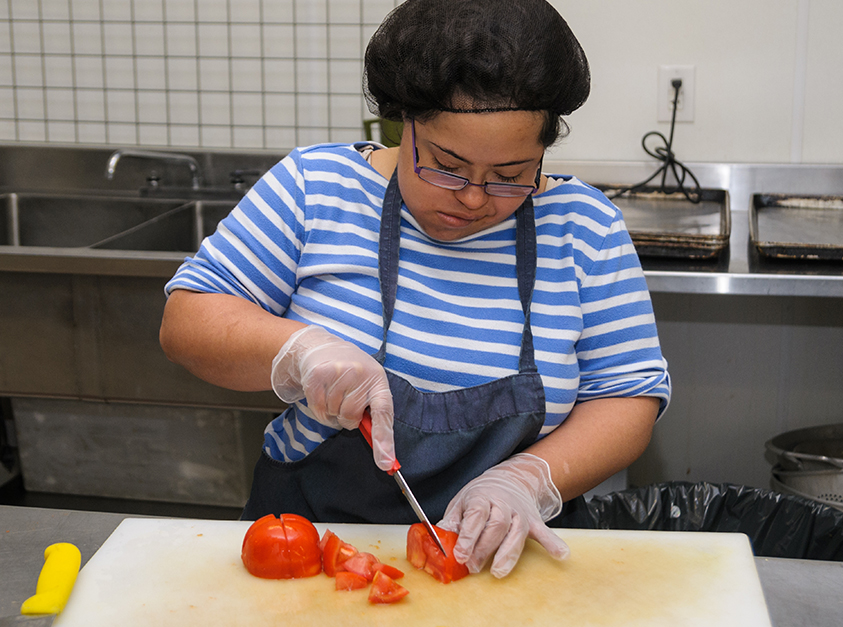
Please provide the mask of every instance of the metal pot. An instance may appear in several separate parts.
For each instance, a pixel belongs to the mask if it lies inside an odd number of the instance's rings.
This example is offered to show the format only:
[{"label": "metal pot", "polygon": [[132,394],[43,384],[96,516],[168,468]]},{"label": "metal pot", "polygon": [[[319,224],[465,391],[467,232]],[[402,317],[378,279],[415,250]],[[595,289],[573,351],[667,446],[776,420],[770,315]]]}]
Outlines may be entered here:
[{"label": "metal pot", "polygon": [[772,469],[771,487],[775,490],[815,500],[839,509],[843,510],[843,424],[833,424],[790,431],[777,436],[766,442],[765,447],[777,456],[778,462]]}]

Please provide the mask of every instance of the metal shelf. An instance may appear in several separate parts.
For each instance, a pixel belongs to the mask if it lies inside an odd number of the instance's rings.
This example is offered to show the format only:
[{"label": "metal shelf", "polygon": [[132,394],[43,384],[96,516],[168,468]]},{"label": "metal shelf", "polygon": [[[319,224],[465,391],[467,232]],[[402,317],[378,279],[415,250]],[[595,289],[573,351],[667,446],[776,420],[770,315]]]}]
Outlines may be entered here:
[{"label": "metal shelf", "polygon": [[[697,163],[686,164],[699,180],[702,187],[729,190],[732,227],[728,250],[718,260],[700,261],[641,258],[650,291],[656,293],[671,293],[843,298],[843,262],[830,262],[773,260],[764,258],[749,244],[749,204],[754,193],[768,193],[827,195],[843,195],[843,166]],[[545,161],[544,172],[571,174],[590,184],[630,185],[647,178],[658,166],[653,162],[587,162]]]}]

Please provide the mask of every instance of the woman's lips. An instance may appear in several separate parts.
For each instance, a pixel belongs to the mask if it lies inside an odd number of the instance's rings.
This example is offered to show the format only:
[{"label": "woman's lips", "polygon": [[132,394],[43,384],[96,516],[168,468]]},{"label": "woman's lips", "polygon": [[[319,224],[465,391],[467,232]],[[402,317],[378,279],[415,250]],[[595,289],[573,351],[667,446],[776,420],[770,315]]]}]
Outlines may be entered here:
[{"label": "woman's lips", "polygon": [[464,227],[469,225],[477,219],[475,218],[464,218],[454,215],[441,212],[438,212],[439,218],[446,224],[450,226],[457,227]]}]

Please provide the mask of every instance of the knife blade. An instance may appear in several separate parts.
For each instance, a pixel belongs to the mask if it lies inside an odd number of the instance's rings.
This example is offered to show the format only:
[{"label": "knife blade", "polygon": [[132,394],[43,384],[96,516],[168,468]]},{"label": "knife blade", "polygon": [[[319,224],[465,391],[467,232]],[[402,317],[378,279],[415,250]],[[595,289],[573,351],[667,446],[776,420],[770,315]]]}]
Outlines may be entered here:
[{"label": "knife blade", "polygon": [[69,543],[55,543],[46,548],[44,555],[45,562],[39,575],[36,587],[36,594],[25,600],[21,607],[21,614],[0,618],[0,627],[27,625],[41,625],[49,627],[55,618],[65,607],[79,572],[81,563],[81,553],[77,547]]},{"label": "knife blade", "polygon": [[[448,554],[444,547],[433,526],[400,471],[401,466],[396,458],[392,468],[387,473],[393,477],[396,481],[406,499],[419,519],[425,527],[427,531],[438,547],[447,558]],[[372,446],[371,425],[371,416],[368,407],[364,412],[363,418],[359,426],[359,428],[370,447]]]}]

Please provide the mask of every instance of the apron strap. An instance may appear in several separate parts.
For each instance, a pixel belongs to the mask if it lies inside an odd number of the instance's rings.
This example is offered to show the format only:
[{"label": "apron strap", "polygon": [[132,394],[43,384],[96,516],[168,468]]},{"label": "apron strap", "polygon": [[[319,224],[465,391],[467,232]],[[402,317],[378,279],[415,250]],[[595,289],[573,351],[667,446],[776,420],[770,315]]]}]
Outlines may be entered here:
[{"label": "apron strap", "polygon": [[[396,298],[399,268],[401,207],[403,202],[398,183],[398,169],[396,168],[391,177],[384,197],[381,218],[378,268],[382,302],[383,330],[382,345],[374,357],[382,366],[385,360],[388,330],[393,316]],[[519,297],[525,318],[523,327],[519,360],[519,373],[537,373],[530,319],[530,309],[536,276],[537,254],[536,232],[532,196],[528,196],[516,212],[516,266]]]},{"label": "apron strap", "polygon": [[519,364],[519,372],[526,373],[538,373],[535,361],[533,339],[531,328],[530,311],[536,276],[537,266],[537,250],[536,231],[532,196],[528,196],[516,213],[516,259],[518,290],[524,316]]},{"label": "apron strap", "polygon": [[386,356],[387,334],[393,316],[397,290],[399,264],[400,234],[400,211],[402,200],[398,183],[398,168],[396,167],[389,181],[383,202],[381,218],[378,267],[382,304],[383,334],[381,347],[374,357],[382,366]]}]

